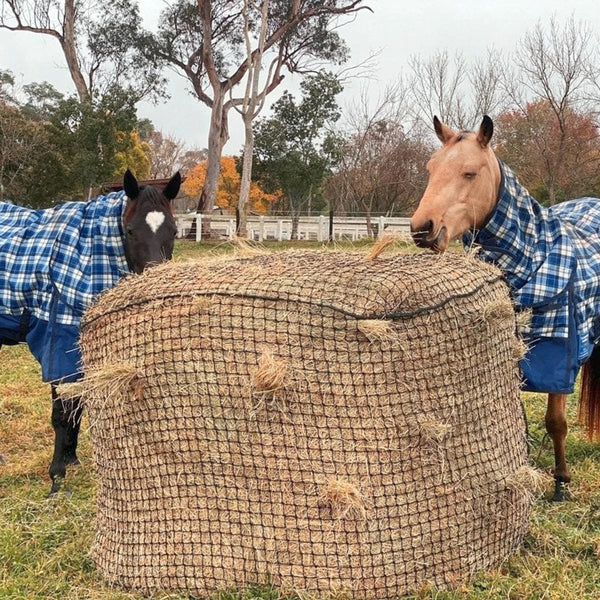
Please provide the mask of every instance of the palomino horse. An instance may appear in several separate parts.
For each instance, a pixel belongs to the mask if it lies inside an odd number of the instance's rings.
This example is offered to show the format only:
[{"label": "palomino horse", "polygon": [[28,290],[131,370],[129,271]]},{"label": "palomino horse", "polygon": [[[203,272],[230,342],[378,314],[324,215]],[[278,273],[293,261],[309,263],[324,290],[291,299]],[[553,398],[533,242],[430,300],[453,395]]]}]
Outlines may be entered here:
[{"label": "palomino horse", "polygon": [[179,173],[175,174],[162,191],[150,186],[140,186],[129,170],[124,175],[124,191],[99,197],[88,202],[71,202],[46,210],[32,210],[0,202],[0,345],[26,342],[41,365],[43,381],[52,382],[52,423],[55,433],[54,453],[49,471],[52,482],[51,493],[57,493],[68,464],[79,464],[76,452],[80,418],[82,408],[79,399],[63,403],[56,391],[58,383],[75,381],[80,378],[80,356],[77,344],[80,321],[84,311],[100,293],[116,284],[121,277],[130,272],[141,273],[146,267],[172,257],[176,227],[170,202],[177,195],[181,181]]},{"label": "palomino horse", "polygon": [[579,368],[583,365],[580,405],[580,416],[587,426],[590,438],[600,431],[600,352],[594,347],[600,332],[600,203],[597,199],[585,198],[545,208],[533,199],[508,167],[497,159],[490,145],[493,132],[493,121],[485,115],[478,132],[454,131],[434,117],[434,129],[443,146],[433,154],[427,166],[429,177],[428,185],[411,222],[412,237],[418,246],[444,252],[451,240],[461,237],[465,247],[479,246],[479,257],[498,266],[505,274],[517,310],[531,309],[531,322],[524,335],[528,350],[521,364],[525,390],[548,393],[548,405],[545,420],[547,431],[553,442],[555,459],[554,477],[555,485],[554,500],[561,501],[567,497],[566,485],[571,478],[565,457],[565,442],[567,433],[566,398],[573,390]]}]

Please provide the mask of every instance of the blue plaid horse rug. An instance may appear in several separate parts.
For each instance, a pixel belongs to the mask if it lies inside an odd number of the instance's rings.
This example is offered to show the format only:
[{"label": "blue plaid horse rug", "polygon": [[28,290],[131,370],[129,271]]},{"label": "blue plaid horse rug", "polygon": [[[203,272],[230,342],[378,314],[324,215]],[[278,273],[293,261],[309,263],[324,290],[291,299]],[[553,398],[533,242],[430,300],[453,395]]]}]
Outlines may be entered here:
[{"label": "blue plaid horse rug", "polygon": [[518,181],[509,167],[500,161],[502,179],[495,209],[480,230],[467,232],[463,237],[465,247],[480,246],[480,258],[496,265],[503,271],[511,289],[515,306],[519,310],[530,309],[532,314],[530,323],[522,333],[529,350],[521,363],[525,391],[571,393],[580,367],[591,355],[599,336],[600,298],[600,201],[595,198],[583,198],[561,203],[548,208],[539,204]]},{"label": "blue plaid horse rug", "polygon": [[45,210],[33,210],[6,203],[0,203],[0,345],[27,342],[33,354],[41,365],[43,381],[74,381],[80,377],[80,355],[77,344],[80,321],[84,311],[101,292],[115,285],[122,276],[129,272],[124,246],[123,220],[127,197],[123,191],[99,197],[89,202],[73,202]]}]

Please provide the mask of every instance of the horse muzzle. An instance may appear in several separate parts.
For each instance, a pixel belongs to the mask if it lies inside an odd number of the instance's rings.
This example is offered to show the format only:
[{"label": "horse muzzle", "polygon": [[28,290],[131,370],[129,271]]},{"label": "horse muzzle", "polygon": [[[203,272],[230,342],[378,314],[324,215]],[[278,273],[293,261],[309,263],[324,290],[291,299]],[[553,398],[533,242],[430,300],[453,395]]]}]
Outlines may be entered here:
[{"label": "horse muzzle", "polygon": [[440,253],[445,250],[447,244],[446,243],[447,231],[445,226],[442,226],[436,234],[433,230],[434,226],[433,221],[429,220],[419,226],[415,226],[411,221],[411,235],[415,244],[421,248],[428,248]]}]

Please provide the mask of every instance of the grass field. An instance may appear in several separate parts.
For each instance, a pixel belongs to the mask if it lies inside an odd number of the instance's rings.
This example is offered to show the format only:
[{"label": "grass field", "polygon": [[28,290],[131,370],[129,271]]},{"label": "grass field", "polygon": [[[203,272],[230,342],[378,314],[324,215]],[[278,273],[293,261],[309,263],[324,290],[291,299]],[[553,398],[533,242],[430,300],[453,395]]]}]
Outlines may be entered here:
[{"label": "grass field", "polygon": [[[67,486],[72,496],[62,493],[56,498],[48,498],[49,483],[47,469],[51,456],[53,437],[50,421],[49,385],[40,382],[39,368],[25,347],[4,347],[0,353],[0,452],[7,460],[0,467],[0,600],[73,599],[107,600],[138,599],[143,596],[108,589],[87,556],[93,535],[96,487],[89,440],[84,423],[79,454],[84,466],[69,470]],[[451,592],[421,591],[415,598],[447,600],[465,599],[600,599],[600,444],[590,445],[576,423],[576,400],[570,402],[570,432],[566,455],[573,472],[572,501],[557,505],[540,498],[536,505],[530,532],[521,550],[497,571],[481,575],[467,587]],[[528,416],[532,459],[541,469],[548,469],[552,461],[551,443],[544,436],[545,396],[525,393],[524,400]],[[178,243],[177,255],[180,260],[204,252],[228,252],[230,245],[206,246]],[[274,600],[280,596],[276,589],[250,589],[240,598]],[[163,594],[156,598],[182,600],[188,596]],[[234,596],[222,593],[222,600],[233,600]]]}]

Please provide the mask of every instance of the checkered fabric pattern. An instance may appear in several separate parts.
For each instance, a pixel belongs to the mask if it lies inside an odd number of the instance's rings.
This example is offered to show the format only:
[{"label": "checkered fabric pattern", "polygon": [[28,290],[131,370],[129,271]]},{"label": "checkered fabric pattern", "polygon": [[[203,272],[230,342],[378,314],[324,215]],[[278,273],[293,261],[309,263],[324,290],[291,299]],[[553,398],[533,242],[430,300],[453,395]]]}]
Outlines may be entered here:
[{"label": "checkered fabric pattern", "polygon": [[116,192],[85,202],[71,202],[46,210],[33,210],[6,203],[0,203],[0,315],[20,317],[27,309],[35,318],[50,322],[53,299],[55,304],[52,317],[57,324],[78,326],[83,312],[101,292],[114,285],[129,270],[124,252],[122,222],[126,199],[124,192]]},{"label": "checkered fabric pattern", "polygon": [[483,228],[476,232],[468,232],[462,240],[466,247],[481,245],[480,257],[487,261],[496,264],[504,273],[513,291],[516,308],[531,308],[533,313],[530,329],[525,334],[531,339],[569,337],[569,310],[573,310],[577,327],[578,357],[581,363],[587,359],[600,332],[597,327],[600,314],[600,200],[593,198],[583,198],[562,203],[549,208],[541,206],[518,181],[509,167],[500,162],[502,180],[496,208]]}]

